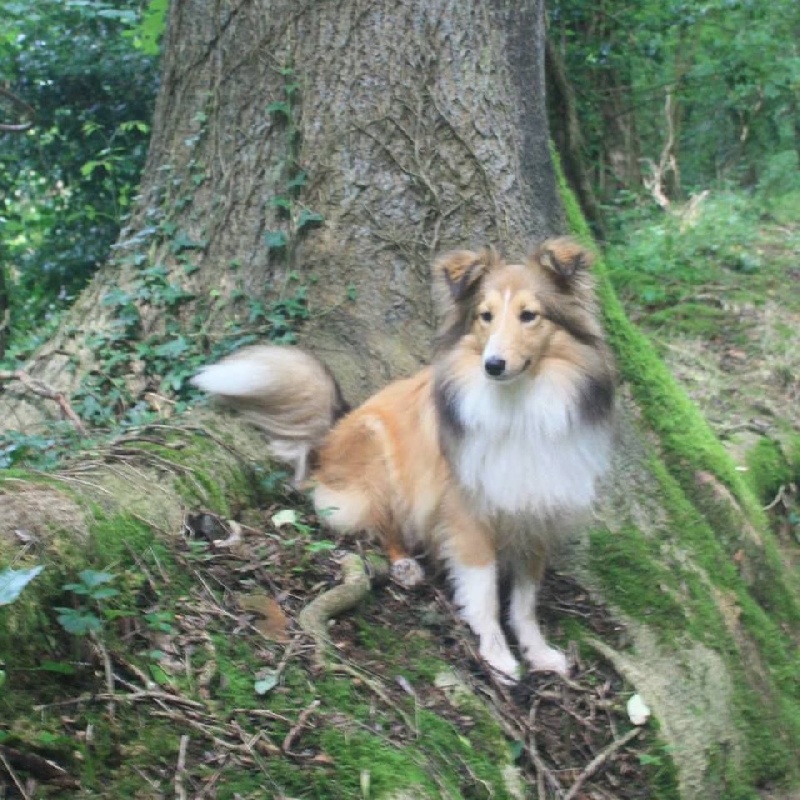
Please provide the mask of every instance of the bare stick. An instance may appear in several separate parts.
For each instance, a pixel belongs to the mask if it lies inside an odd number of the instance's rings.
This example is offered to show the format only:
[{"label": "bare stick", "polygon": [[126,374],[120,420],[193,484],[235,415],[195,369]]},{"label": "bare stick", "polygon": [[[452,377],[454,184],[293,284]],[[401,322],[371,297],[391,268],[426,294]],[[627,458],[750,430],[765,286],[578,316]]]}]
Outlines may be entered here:
[{"label": "bare stick", "polygon": [[189,734],[183,734],[180,739],[178,759],[174,781],[175,795],[177,800],[186,800],[187,796],[183,781],[186,770],[186,756],[189,739]]},{"label": "bare stick", "polygon": [[321,701],[315,699],[310,705],[299,714],[297,722],[290,730],[287,734],[282,744],[281,749],[286,755],[294,755],[292,751],[292,747],[306,726],[310,717],[319,706]]},{"label": "bare stick", "polygon": [[53,389],[37,379],[33,378],[23,370],[0,370],[0,382],[16,380],[23,384],[26,389],[33,394],[56,402],[62,412],[73,424],[80,435],[86,436],[86,430],[81,420],[65,398],[64,394]]},{"label": "bare stick", "polygon": [[598,771],[602,768],[612,755],[619,749],[639,735],[642,729],[640,728],[634,728],[629,731],[620,738],[611,743],[598,754],[584,769],[564,797],[564,800],[574,800],[584,783]]},{"label": "bare stick", "polygon": [[104,643],[100,637],[92,632],[91,639],[103,665],[106,682],[107,692],[107,708],[110,720],[114,720],[115,716],[115,689],[114,674],[109,653]]},{"label": "bare stick", "polygon": [[21,782],[10,764],[3,753],[2,749],[0,749],[0,759],[2,762],[5,769],[16,785],[19,790],[23,800],[30,800],[29,796],[25,790],[24,786]]}]

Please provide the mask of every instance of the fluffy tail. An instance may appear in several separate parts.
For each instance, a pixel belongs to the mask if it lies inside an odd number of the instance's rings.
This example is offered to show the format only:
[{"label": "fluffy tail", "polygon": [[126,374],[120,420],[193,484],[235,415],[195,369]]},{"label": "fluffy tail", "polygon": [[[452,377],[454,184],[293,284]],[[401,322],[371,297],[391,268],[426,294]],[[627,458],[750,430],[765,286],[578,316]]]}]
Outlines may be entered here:
[{"label": "fluffy tail", "polygon": [[299,483],[307,477],[309,455],[322,441],[335,422],[349,410],[334,376],[321,361],[299,348],[264,345],[256,345],[240,350],[216,364],[203,368],[190,382],[218,398],[226,405],[242,413],[247,420],[265,432],[269,438],[271,452],[276,458],[294,464],[295,482]]}]

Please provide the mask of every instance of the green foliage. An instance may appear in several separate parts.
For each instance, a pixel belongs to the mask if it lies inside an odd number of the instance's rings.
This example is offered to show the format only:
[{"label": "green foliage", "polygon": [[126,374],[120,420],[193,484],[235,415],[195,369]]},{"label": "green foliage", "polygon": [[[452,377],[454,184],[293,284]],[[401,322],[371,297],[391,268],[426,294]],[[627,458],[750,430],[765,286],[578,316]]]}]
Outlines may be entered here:
[{"label": "green foliage", "polygon": [[753,183],[766,172],[774,173],[773,154],[798,152],[797,123],[800,76],[800,6],[793,0],[762,3],[751,0],[648,0],[635,4],[614,0],[599,5],[585,0],[556,0],[548,4],[551,38],[562,49],[568,74],[575,87],[589,162],[596,166],[595,180],[608,196],[619,188],[636,189],[614,164],[621,155],[648,157],[657,161],[668,136],[664,110],[667,89],[673,96],[675,140],[673,150],[685,188],[703,187],[723,177]]},{"label": "green foliage", "polygon": [[11,316],[12,341],[18,339],[69,303],[104,260],[131,205],[145,157],[156,84],[156,59],[136,49],[133,40],[122,35],[138,24],[140,4],[131,0],[109,3],[98,0],[45,0],[32,4],[3,0],[0,4],[5,29],[0,37],[0,70],[10,89],[35,109],[35,126],[25,134],[4,134],[0,170],[7,191],[0,201],[0,216],[4,229],[0,260],[5,273]]},{"label": "green foliage", "polygon": [[[643,210],[640,205],[620,206],[615,213],[615,228],[611,235],[612,243],[608,249],[609,275],[623,300],[631,300],[652,312],[661,309],[671,309],[690,300],[703,286],[714,282],[723,270],[743,276],[757,275],[763,266],[753,247],[758,231],[758,211],[749,198],[740,192],[714,192],[700,203],[701,211],[694,222],[675,215]],[[696,320],[698,314],[710,316],[713,325],[714,308],[689,308],[691,318]]]},{"label": "green foliage", "polygon": [[[651,460],[650,470],[661,497],[672,539],[676,531],[709,582],[735,599],[741,611],[740,623],[769,667],[769,677],[758,675],[756,687],[740,666],[740,654],[708,593],[708,584],[676,565],[671,575],[656,541],[647,540],[637,528],[622,529],[621,534],[598,531],[591,538],[591,557],[612,598],[636,618],[659,615],[664,622],[676,597],[687,618],[687,628],[724,656],[735,652],[736,712],[748,739],[747,777],[734,774],[741,767],[726,762],[719,766],[720,778],[748,796],[749,787],[796,775],[796,765],[791,755],[800,740],[800,699],[796,679],[799,660],[790,635],[798,618],[797,582],[780,557],[758,498],[699,412],[658,357],[649,339],[630,322],[608,278],[616,269],[600,258],[596,270],[605,322],[620,368],[648,428],[658,439],[659,455]],[[758,556],[765,574],[746,584],[735,567],[737,553],[751,545],[741,533],[742,519],[731,511],[731,504],[709,501],[696,477],[706,471],[727,485],[740,505],[742,511],[761,537]],[[589,230],[572,192],[567,188],[556,157],[556,166],[570,231],[589,242]],[[775,698],[767,707],[758,695],[762,691]],[[626,580],[622,565],[626,564],[633,581]]]},{"label": "green foliage", "polygon": [[135,46],[147,56],[157,56],[159,52],[159,42],[166,25],[166,17],[169,5],[169,0],[149,0],[146,8],[143,12],[139,24],[128,33],[133,39]]},{"label": "green foliage", "polygon": [[58,613],[57,621],[68,633],[79,636],[100,632],[103,627],[103,619],[97,614],[102,612],[103,601],[119,595],[119,590],[108,585],[115,580],[116,576],[108,572],[85,569],[79,573],[80,582],[64,584],[63,589],[70,592],[78,598],[76,605],[69,607],[54,607]]},{"label": "green foliage", "polygon": [[58,464],[62,448],[75,442],[74,429],[64,424],[56,424],[48,435],[34,434],[28,434],[16,431],[8,431],[0,435],[0,469],[7,469],[19,465],[35,465],[37,469],[47,470],[55,468]]}]

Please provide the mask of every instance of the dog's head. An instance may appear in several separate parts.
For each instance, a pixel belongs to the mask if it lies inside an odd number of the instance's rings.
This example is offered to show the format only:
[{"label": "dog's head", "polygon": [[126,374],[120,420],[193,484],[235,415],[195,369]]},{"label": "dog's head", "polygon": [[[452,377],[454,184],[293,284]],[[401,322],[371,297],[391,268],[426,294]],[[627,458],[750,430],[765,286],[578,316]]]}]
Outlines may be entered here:
[{"label": "dog's head", "polygon": [[591,253],[572,239],[562,237],[545,241],[533,251],[524,264],[506,264],[491,247],[479,252],[455,251],[442,256],[434,265],[435,296],[443,319],[439,334],[440,348],[452,348],[462,339],[469,339],[470,346],[481,352],[482,368],[489,379],[500,382],[513,380],[530,368],[534,369],[559,338],[562,348],[567,340],[589,345],[603,336],[594,314],[593,283],[589,270],[593,261]]}]

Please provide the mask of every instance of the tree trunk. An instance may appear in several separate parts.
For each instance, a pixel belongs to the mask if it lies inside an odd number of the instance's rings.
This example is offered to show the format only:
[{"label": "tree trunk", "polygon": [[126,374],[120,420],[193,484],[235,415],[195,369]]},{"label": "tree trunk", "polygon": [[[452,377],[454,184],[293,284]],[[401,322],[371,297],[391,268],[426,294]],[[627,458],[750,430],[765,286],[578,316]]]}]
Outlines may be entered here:
[{"label": "tree trunk", "polygon": [[553,136],[566,178],[579,199],[585,215],[592,225],[593,230],[600,239],[604,238],[603,214],[595,194],[586,166],[583,152],[584,140],[578,115],[578,108],[575,92],[567,74],[563,58],[556,44],[548,37],[546,45],[546,65],[548,96],[548,104],[554,117],[558,121],[553,127]]},{"label": "tree trunk", "polygon": [[[543,0],[453,0],[317,3],[259,0],[229,4],[197,0],[173,0],[164,47],[163,77],[140,201],[114,253],[30,369],[32,376],[76,399],[76,408],[104,407],[120,414],[151,391],[184,390],[182,381],[215,347],[245,340],[250,332],[286,337],[291,320],[307,316],[300,339],[329,363],[351,401],[429,359],[432,322],[428,272],[433,255],[447,248],[494,243],[509,257],[520,258],[536,239],[566,229],[588,235],[568,193],[565,217],[550,153],[544,91]],[[750,794],[755,786],[785,787],[797,778],[793,755],[800,741],[796,671],[798,587],[755,500],[720,445],[619,307],[600,265],[599,278],[607,325],[625,379],[615,474],[592,532],[575,545],[561,565],[581,581],[566,604],[598,599],[615,619],[602,642],[576,622],[569,632],[587,646],[581,658],[595,670],[601,652],[651,705],[668,748],[650,757],[675,763],[683,797],[722,798]],[[55,412],[8,383],[0,402],[0,426],[30,429]],[[531,738],[523,746],[537,770],[539,797],[558,795]],[[103,490],[124,495],[124,480]],[[203,467],[213,474],[213,454]]]},{"label": "tree trunk", "polygon": [[[114,284],[135,292],[144,253],[146,265],[164,264],[171,279],[195,296],[180,309],[185,328],[202,314],[202,333],[211,337],[231,320],[246,314],[241,296],[268,304],[293,292],[292,274],[314,281],[309,294],[310,317],[302,338],[331,364],[351,397],[361,398],[393,374],[408,372],[428,357],[432,327],[427,270],[434,254],[450,247],[499,242],[510,257],[525,253],[531,242],[562,226],[549,153],[543,82],[542,2],[401,2],[390,8],[360,4],[241,3],[210,13],[207,0],[184,0],[172,4],[164,58],[163,79],[138,209],[121,238],[117,253],[78,302],[72,323],[95,335],[114,321],[103,298]],[[37,376],[61,389],[73,389],[97,351],[61,334],[39,354]],[[142,317],[141,338],[164,326],[160,308],[138,302]],[[14,426],[31,421],[22,408],[13,405]],[[185,276],[187,260],[198,270]],[[71,373],[76,353],[81,369]]]}]

